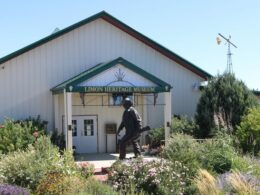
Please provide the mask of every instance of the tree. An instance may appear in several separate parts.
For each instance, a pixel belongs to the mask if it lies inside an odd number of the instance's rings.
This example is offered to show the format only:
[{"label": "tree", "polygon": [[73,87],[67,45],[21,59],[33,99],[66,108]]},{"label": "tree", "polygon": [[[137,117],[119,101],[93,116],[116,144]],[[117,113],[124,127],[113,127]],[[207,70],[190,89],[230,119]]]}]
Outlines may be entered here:
[{"label": "tree", "polygon": [[224,73],[223,75],[219,75],[215,77],[210,80],[207,87],[203,90],[202,95],[197,106],[197,111],[195,116],[195,120],[199,127],[195,132],[196,136],[202,138],[208,137],[213,135],[215,130],[226,129],[228,133],[232,134],[236,130],[235,128],[240,122],[242,117],[246,112],[250,108],[257,105],[257,101],[255,97],[252,93],[246,86],[243,82],[236,79],[234,74]]}]

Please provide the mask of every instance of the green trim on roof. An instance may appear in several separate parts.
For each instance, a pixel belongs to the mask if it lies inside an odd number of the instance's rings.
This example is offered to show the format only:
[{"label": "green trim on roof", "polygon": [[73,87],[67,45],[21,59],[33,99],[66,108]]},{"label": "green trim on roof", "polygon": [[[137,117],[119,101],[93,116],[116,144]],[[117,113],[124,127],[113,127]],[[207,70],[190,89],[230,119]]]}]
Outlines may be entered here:
[{"label": "green trim on roof", "polygon": [[9,60],[35,48],[50,41],[71,31],[81,26],[91,22],[97,19],[101,18],[122,30],[156,50],[172,60],[176,61],[178,63],[191,71],[205,79],[211,78],[213,76],[192,63],[171,51],[170,50],[137,31],[124,23],[120,21],[106,12],[102,11],[92,16],[72,25],[64,29],[52,34],[29,45],[1,58],[0,59],[0,64],[1,64]]},{"label": "green trim on roof", "polygon": [[[147,72],[137,66],[126,60],[121,57],[120,57],[116,59],[108,62],[99,64],[95,66],[64,82],[58,85],[51,89],[52,93],[57,93],[62,92],[63,89],[66,89],[66,91],[70,92],[75,92],[75,90],[78,92],[87,92],[85,88],[86,87],[81,87],[77,85],[93,77],[114,66],[118,64],[122,65],[129,69],[145,78],[158,85],[158,86],[155,90],[155,92],[169,91],[172,88],[170,84],[167,83]],[[107,92],[107,90],[106,89],[102,89],[101,88],[102,92]],[[73,86],[72,90],[69,89],[70,86]],[[133,86],[133,90],[134,92],[134,88]]]}]

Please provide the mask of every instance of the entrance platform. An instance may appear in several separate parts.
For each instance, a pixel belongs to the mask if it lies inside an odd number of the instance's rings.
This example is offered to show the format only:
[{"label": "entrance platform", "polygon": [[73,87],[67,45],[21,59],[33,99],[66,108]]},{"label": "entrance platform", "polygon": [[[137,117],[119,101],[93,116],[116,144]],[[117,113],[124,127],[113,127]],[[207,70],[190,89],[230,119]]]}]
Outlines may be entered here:
[{"label": "entrance platform", "polygon": [[[111,167],[112,164],[119,158],[119,154],[117,153],[96,153],[94,154],[79,154],[75,156],[75,161],[79,163],[80,162],[87,162],[93,165],[95,169],[97,169]],[[152,160],[157,159],[157,157],[149,156],[144,156],[142,157],[146,160]],[[126,155],[126,158],[130,158],[134,157],[134,153],[130,153]]]}]

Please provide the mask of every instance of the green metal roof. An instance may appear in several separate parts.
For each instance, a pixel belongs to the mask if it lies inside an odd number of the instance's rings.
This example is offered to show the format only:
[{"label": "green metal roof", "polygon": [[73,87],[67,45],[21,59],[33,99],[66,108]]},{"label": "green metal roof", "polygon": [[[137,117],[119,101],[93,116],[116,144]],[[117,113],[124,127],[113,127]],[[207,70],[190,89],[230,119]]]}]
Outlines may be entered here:
[{"label": "green metal roof", "polygon": [[213,76],[195,65],[161,45],[142,34],[112,16],[106,12],[102,11],[86,19],[72,25],[64,29],[52,34],[29,45],[8,55],[2,58],[0,58],[0,64],[1,64],[33,49],[52,40],[69,32],[81,26],[91,22],[100,18],[108,22],[142,42],[156,50],[167,57],[183,66],[201,77],[207,80],[207,79],[212,77]]},{"label": "green metal roof", "polygon": [[[161,92],[170,91],[171,87],[171,85],[165,82],[151,74],[147,72],[135,65],[121,57],[120,57],[116,59],[105,63],[101,63],[87,70],[72,78],[71,78],[64,82],[52,88],[51,91],[54,93],[59,93],[63,92],[64,89],[69,92],[85,92],[84,87],[76,86],[79,84],[93,77],[110,68],[118,64],[122,65],[127,68],[147,79],[159,86],[155,88],[155,92]],[[73,88],[73,90],[70,89],[71,85]]]}]

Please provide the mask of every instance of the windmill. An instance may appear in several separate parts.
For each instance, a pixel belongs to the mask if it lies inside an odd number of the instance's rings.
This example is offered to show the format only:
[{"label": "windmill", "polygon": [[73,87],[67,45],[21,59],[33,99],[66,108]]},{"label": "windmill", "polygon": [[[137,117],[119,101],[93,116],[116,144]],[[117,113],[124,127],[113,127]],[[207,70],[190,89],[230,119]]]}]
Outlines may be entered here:
[{"label": "windmill", "polygon": [[233,73],[232,61],[232,57],[231,57],[232,55],[230,46],[232,46],[236,48],[238,47],[233,43],[230,41],[231,37],[229,34],[229,38],[224,37],[222,34],[218,33],[219,36],[221,36],[216,38],[217,42],[217,44],[220,45],[222,40],[221,39],[220,37],[221,37],[227,42],[226,43],[224,43],[228,45],[227,58],[227,67],[226,71],[229,73]]}]

